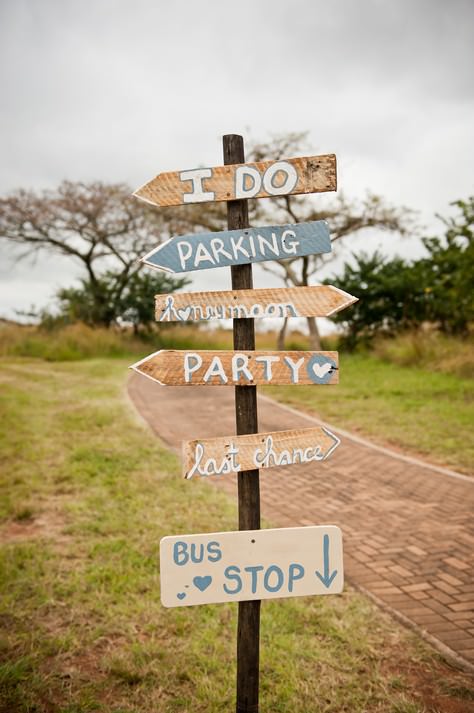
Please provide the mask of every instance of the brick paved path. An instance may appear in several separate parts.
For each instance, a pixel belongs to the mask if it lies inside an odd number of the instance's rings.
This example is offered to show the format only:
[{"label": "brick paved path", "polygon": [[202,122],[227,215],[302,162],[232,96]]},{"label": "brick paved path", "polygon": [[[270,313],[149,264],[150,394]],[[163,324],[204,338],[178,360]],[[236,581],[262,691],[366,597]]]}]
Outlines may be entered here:
[{"label": "brick paved path", "polygon": [[[428,465],[369,444],[331,426],[343,441],[328,462],[299,465],[261,472],[262,514],[276,526],[334,524],[341,527],[344,539],[344,560],[347,579],[417,626],[435,643],[439,643],[465,662],[474,664],[474,584],[473,571],[474,531],[474,479]],[[145,377],[134,374],[129,381],[129,394],[138,410],[161,439],[177,450],[183,440],[235,434],[233,388],[161,387]],[[259,430],[267,431],[309,427],[318,420],[259,396]],[[236,493],[236,476],[207,479],[229,493]]]}]

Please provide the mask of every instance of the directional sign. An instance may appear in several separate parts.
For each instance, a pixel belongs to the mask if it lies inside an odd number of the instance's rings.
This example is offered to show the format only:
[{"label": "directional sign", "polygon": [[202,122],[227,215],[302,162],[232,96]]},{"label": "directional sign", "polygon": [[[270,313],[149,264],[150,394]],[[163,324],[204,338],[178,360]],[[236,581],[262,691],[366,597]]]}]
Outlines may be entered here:
[{"label": "directional sign", "polygon": [[326,221],[314,221],[304,223],[207,233],[200,233],[171,238],[155,248],[142,258],[142,262],[152,267],[169,272],[175,273],[246,264],[272,260],[280,260],[302,256],[331,252],[331,245],[329,229]]},{"label": "directional sign", "polygon": [[333,351],[289,351],[285,352],[265,351],[236,352],[232,351],[201,351],[161,350],[137,362],[129,367],[163,385],[241,385],[272,384],[276,385],[291,384],[338,384],[338,353]]},{"label": "directional sign", "polygon": [[283,288],[185,293],[161,294],[155,296],[155,319],[160,322],[189,321],[242,318],[329,316],[356,302],[357,298],[333,286],[322,285],[309,287]]},{"label": "directional sign", "polygon": [[194,169],[160,174],[137,190],[134,195],[147,202],[160,207],[193,203],[226,201],[240,199],[268,197],[284,195],[335,191],[337,187],[335,154],[294,158],[281,160]]},{"label": "directional sign", "polygon": [[339,527],[328,525],[278,529],[254,530],[165,537],[160,543],[161,600],[165,607],[187,606],[213,603],[341,593],[343,588],[343,566],[342,535]]},{"label": "directional sign", "polygon": [[184,477],[188,479],[197,476],[221,475],[260,468],[267,468],[326,460],[339,445],[340,439],[324,427],[303,429],[216,438],[204,440],[195,440],[183,443],[183,465]]}]

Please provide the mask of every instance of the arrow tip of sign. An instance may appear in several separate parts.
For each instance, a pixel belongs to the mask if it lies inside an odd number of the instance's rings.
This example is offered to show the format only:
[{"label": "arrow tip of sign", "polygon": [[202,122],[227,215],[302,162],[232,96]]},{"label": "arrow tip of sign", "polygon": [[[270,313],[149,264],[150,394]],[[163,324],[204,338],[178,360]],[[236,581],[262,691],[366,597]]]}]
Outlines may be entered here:
[{"label": "arrow tip of sign", "polygon": [[158,202],[149,198],[149,186],[150,182],[147,182],[135,190],[132,194],[135,197],[150,205],[155,206],[153,207],[160,206]]},{"label": "arrow tip of sign", "polygon": [[331,316],[336,313],[342,310],[360,300],[358,298],[343,290],[339,288],[332,285],[328,285],[331,289],[339,294],[344,300],[342,304],[335,307],[332,311],[327,313],[327,317]]}]

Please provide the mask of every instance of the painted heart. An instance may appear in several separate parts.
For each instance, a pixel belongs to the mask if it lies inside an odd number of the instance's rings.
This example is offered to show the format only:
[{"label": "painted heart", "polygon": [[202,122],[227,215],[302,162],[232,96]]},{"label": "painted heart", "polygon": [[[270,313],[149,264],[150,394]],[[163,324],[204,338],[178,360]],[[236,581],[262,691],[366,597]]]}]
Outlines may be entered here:
[{"label": "painted heart", "polygon": [[179,592],[178,594],[177,592],[177,597],[179,600],[183,600],[186,596],[186,593],[184,592]]},{"label": "painted heart", "polygon": [[188,321],[190,315],[192,310],[192,309],[191,305],[189,307],[177,309],[176,311],[178,316],[180,320],[184,321]]},{"label": "painted heart", "polygon": [[193,578],[193,584],[202,592],[206,590],[210,585],[212,581],[212,576],[207,575],[209,576],[197,576]]},{"label": "painted heart", "polygon": [[325,376],[332,368],[332,364],[330,363],[326,363],[321,365],[316,363],[315,362],[312,366],[313,373],[314,373],[316,377],[321,379],[325,377]]}]

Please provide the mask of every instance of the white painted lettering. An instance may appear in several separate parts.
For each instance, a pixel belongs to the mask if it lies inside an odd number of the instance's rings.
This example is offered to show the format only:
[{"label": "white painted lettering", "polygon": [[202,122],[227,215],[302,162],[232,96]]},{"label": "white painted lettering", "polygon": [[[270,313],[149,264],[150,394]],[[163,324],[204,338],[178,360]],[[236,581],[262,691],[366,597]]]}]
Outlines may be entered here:
[{"label": "white painted lettering", "polygon": [[210,242],[216,263],[219,263],[219,255],[221,255],[229,260],[232,260],[232,254],[228,252],[224,249],[224,241],[218,238],[213,238]]},{"label": "white painted lettering", "polygon": [[272,378],[272,363],[279,362],[279,356],[273,355],[265,355],[256,357],[255,361],[260,362],[264,364],[264,378],[270,382]]},{"label": "white painted lettering", "polygon": [[184,358],[184,371],[185,383],[190,383],[192,379],[192,374],[198,370],[202,365],[202,358],[198,353],[185,353]]},{"label": "white painted lettering", "polygon": [[239,382],[241,376],[248,381],[251,382],[253,381],[253,377],[248,367],[249,358],[246,354],[235,353],[232,358],[232,378],[233,382]]},{"label": "white painted lettering", "polygon": [[[285,253],[290,255],[293,254],[297,254],[297,248],[300,240],[296,239],[296,235],[294,231],[288,229],[283,231],[281,241],[282,248]],[[288,237],[293,237],[295,240],[288,240]]]},{"label": "white painted lettering", "polygon": [[[293,165],[286,161],[278,161],[270,166],[265,172],[263,179],[263,185],[266,192],[270,195],[274,196],[279,195],[290,194],[297,184],[298,176],[296,169]],[[278,174],[281,174],[281,181]]]},{"label": "white painted lettering", "polygon": [[186,261],[191,257],[192,253],[192,246],[189,242],[185,241],[178,241],[177,246],[178,253],[182,270],[186,270]]},{"label": "white painted lettering", "polygon": [[301,357],[298,361],[294,362],[291,357],[285,355],[284,361],[291,370],[291,375],[292,383],[294,384],[298,383],[299,379],[299,370],[304,362],[304,357]]},{"label": "white painted lettering", "polygon": [[280,255],[279,248],[277,241],[277,237],[275,233],[276,232],[272,232],[272,236],[271,241],[259,234],[257,236],[260,251],[263,256],[267,255],[265,247],[266,245],[270,251],[277,257]]},{"label": "white painted lettering", "polygon": [[215,261],[203,243],[198,243],[194,260],[194,267],[197,268],[201,262],[210,262],[213,266],[215,263]]},{"label": "white painted lettering", "polygon": [[188,170],[180,172],[180,181],[192,181],[192,191],[190,192],[183,193],[183,203],[191,203],[211,201],[215,199],[215,192],[205,192],[203,186],[203,179],[211,178],[213,173],[212,168],[203,168],[199,169]]},{"label": "white painted lettering", "polygon": [[238,166],[235,171],[235,196],[237,199],[242,198],[251,198],[257,195],[261,188],[261,178],[258,170],[250,166]]},{"label": "white painted lettering", "polygon": [[219,356],[214,356],[207,370],[204,375],[203,380],[207,383],[211,378],[216,376],[220,378],[221,383],[228,383],[228,378],[225,373],[223,365],[221,360]]}]

